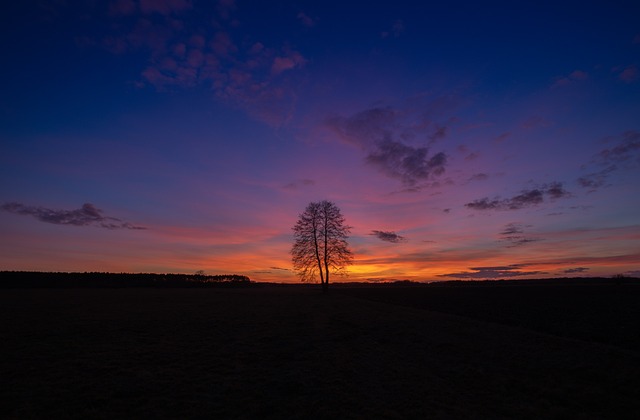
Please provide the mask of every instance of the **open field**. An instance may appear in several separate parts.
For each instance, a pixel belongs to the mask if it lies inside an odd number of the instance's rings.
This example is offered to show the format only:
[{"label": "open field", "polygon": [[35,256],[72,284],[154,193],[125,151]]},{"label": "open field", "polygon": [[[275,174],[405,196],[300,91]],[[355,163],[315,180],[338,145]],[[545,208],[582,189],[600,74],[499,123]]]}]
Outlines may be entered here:
[{"label": "open field", "polygon": [[[237,289],[7,289],[0,292],[0,418],[129,418],[133,417],[304,418],[637,418],[640,414],[640,352],[635,331],[620,332],[615,328],[624,312],[637,320],[621,322],[626,328],[637,321],[638,289],[628,285],[608,294],[599,289],[531,291],[519,297],[518,292],[480,292],[471,288],[336,288],[324,296],[319,289],[299,286],[269,286]],[[562,327],[553,329],[552,315]],[[600,320],[590,333],[593,318]]]}]

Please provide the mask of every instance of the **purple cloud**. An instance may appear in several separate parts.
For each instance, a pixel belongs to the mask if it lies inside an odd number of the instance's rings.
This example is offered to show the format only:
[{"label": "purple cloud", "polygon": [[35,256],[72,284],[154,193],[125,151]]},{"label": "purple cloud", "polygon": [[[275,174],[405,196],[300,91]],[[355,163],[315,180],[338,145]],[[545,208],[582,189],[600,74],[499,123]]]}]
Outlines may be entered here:
[{"label": "purple cloud", "polygon": [[447,162],[447,156],[441,152],[429,157],[429,152],[427,147],[412,147],[396,141],[389,141],[380,142],[373,151],[369,153],[366,159],[367,163],[377,167],[384,173],[391,177],[400,179],[405,186],[415,186],[420,180],[426,180],[432,175],[438,176],[444,173]]},{"label": "purple cloud", "polygon": [[592,173],[579,178],[578,179],[578,184],[585,188],[588,188],[592,190],[595,190],[601,187],[605,186],[608,176],[618,168],[614,165],[610,166],[597,172]]},{"label": "purple cloud", "polygon": [[465,207],[475,210],[518,210],[523,208],[535,206],[543,202],[545,198],[556,199],[569,197],[571,194],[563,188],[562,182],[554,182],[531,190],[524,190],[519,194],[513,197],[504,199],[497,198],[493,199],[485,198],[475,200],[465,204]]},{"label": "purple cloud", "polygon": [[180,12],[192,8],[192,3],[188,0],[140,0],[140,10],[144,13],[148,14],[153,13],[158,13],[162,15],[169,15],[175,12]]},{"label": "purple cloud", "polygon": [[419,191],[418,185],[443,174],[448,163],[448,156],[442,152],[431,154],[428,144],[445,137],[448,129],[445,125],[434,123],[427,115],[436,104],[423,105],[428,111],[421,112],[416,109],[398,109],[391,107],[376,107],[359,112],[349,117],[335,116],[327,118],[326,125],[344,141],[358,146],[365,151],[365,162],[392,178],[399,179],[405,187]]},{"label": "purple cloud", "polygon": [[608,142],[614,143],[614,146],[601,150],[590,163],[604,168],[581,177],[577,179],[578,184],[585,188],[595,190],[606,185],[610,175],[619,170],[625,168],[634,168],[640,166],[640,132],[633,130],[629,130],[618,136],[614,136],[607,138]]},{"label": "purple cloud", "polygon": [[390,231],[385,231],[373,230],[371,235],[375,236],[379,239],[386,242],[394,243],[407,242],[406,238],[394,232]]},{"label": "purple cloud", "polygon": [[605,149],[599,152],[598,156],[601,161],[607,163],[623,163],[625,162],[640,163],[640,132],[633,130],[631,130],[624,133],[617,139],[617,145],[611,148]]},{"label": "purple cloud", "polygon": [[[244,111],[252,117],[275,127],[281,127],[291,119],[297,102],[297,91],[301,80],[293,75],[306,65],[307,60],[298,52],[285,45],[280,48],[270,48],[259,42],[247,43],[238,41],[230,34],[235,32],[231,15],[235,8],[234,0],[220,0],[209,18],[217,24],[208,28],[192,28],[188,26],[190,15],[196,14],[189,0],[144,0],[139,3],[139,10],[127,0],[119,0],[110,6],[110,14],[115,21],[113,27],[119,29],[103,39],[103,45],[111,52],[121,54],[126,52],[141,51],[148,55],[148,65],[140,70],[141,80],[135,83],[137,87],[151,86],[160,92],[201,87],[211,89],[217,100]],[[174,15],[179,12],[185,15],[178,18]]]},{"label": "purple cloud", "polygon": [[314,20],[304,13],[303,12],[299,12],[296,16],[298,20],[300,20],[303,25],[307,27],[312,27],[316,24]]},{"label": "purple cloud", "polygon": [[619,73],[618,78],[622,81],[626,83],[632,83],[639,79],[639,74],[638,67],[635,65],[630,65],[625,68]]},{"label": "purple cloud", "polygon": [[62,225],[85,226],[96,226],[108,229],[130,229],[139,230],[146,229],[145,227],[137,226],[117,218],[104,216],[102,210],[97,208],[92,203],[85,203],[80,209],[72,210],[55,210],[42,207],[28,206],[15,202],[10,202],[0,206],[1,210],[20,215],[30,215],[43,222]]},{"label": "purple cloud", "polygon": [[510,278],[524,276],[548,274],[546,272],[538,271],[521,271],[520,269],[527,267],[527,264],[511,264],[513,265],[501,266],[473,267],[469,268],[470,271],[461,272],[439,275],[439,277],[443,277],[461,279],[493,279]]},{"label": "purple cloud", "polygon": [[483,181],[488,179],[489,177],[489,175],[485,173],[477,173],[479,174],[475,174],[469,178],[469,181]]},{"label": "purple cloud", "polygon": [[309,179],[299,179],[301,180],[296,180],[285,185],[284,187],[285,189],[294,190],[301,188],[314,186],[317,183],[313,180]]},{"label": "purple cloud", "polygon": [[509,243],[508,247],[515,247],[542,240],[542,239],[526,237],[524,234],[525,232],[525,228],[531,227],[530,225],[526,225],[519,223],[510,223],[504,226],[503,232],[500,232],[500,240]]},{"label": "purple cloud", "polygon": [[555,82],[552,86],[552,88],[556,88],[566,86],[578,81],[583,81],[588,79],[588,74],[581,70],[575,70],[567,76],[557,78]]},{"label": "purple cloud", "polygon": [[135,13],[137,8],[136,4],[134,0],[114,0],[109,5],[109,15],[131,15]]},{"label": "purple cloud", "polygon": [[563,273],[571,274],[574,273],[580,273],[585,272],[589,270],[589,268],[581,267],[576,267],[578,268],[574,268],[563,270]]},{"label": "purple cloud", "polygon": [[277,75],[287,70],[293,69],[297,67],[301,67],[307,62],[300,53],[294,52],[287,56],[281,57],[275,57],[271,68],[271,72],[273,75]]}]

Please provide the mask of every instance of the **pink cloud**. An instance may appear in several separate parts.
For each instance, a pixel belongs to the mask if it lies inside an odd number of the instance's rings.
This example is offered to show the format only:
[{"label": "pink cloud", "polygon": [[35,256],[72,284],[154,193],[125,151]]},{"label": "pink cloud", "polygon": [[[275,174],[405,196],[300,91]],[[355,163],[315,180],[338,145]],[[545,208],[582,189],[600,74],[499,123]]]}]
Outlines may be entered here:
[{"label": "pink cloud", "polygon": [[184,56],[186,53],[186,45],[183,43],[179,43],[173,46],[173,53],[178,57],[184,57]]},{"label": "pink cloud", "polygon": [[297,19],[301,21],[303,25],[308,26],[306,27],[311,27],[315,26],[315,21],[308,16],[304,13],[303,12],[299,12],[297,16]]},{"label": "pink cloud", "polygon": [[570,79],[575,80],[585,80],[588,78],[588,74],[586,72],[579,70],[574,70],[569,76]]},{"label": "pink cloud", "polygon": [[171,77],[164,74],[158,68],[154,67],[149,67],[143,71],[142,76],[150,83],[158,88],[160,88],[166,85],[175,84],[175,80]]},{"label": "pink cloud", "polygon": [[252,55],[260,54],[264,49],[265,48],[263,44],[259,42],[258,42],[254,44],[253,45],[249,50],[248,53]]},{"label": "pink cloud", "polygon": [[[305,58],[298,52],[286,47],[279,49],[269,48],[260,42],[238,44],[226,29],[232,22],[226,24],[216,23],[210,32],[202,29],[189,33],[187,25],[188,19],[164,18],[145,16],[132,21],[126,33],[111,37],[104,41],[105,47],[115,53],[137,50],[147,53],[149,65],[142,71],[138,86],[151,85],[162,91],[172,86],[186,88],[202,85],[212,89],[216,97],[232,106],[243,110],[253,117],[270,125],[281,126],[290,119],[297,100],[294,77],[278,77],[285,72],[290,73],[295,69],[301,68],[306,62]],[[142,12],[148,14],[154,13],[168,16],[175,12],[190,9],[193,0],[141,0],[139,4]],[[219,13],[228,13],[235,7],[235,1],[223,0],[217,3]],[[121,14],[128,10],[126,0],[120,4],[114,0],[113,7],[122,10]]]},{"label": "pink cloud", "polygon": [[631,83],[635,82],[638,78],[639,74],[638,73],[638,69],[636,65],[630,65],[625,68],[618,76],[620,80],[627,83]]},{"label": "pink cloud", "polygon": [[271,68],[271,72],[274,76],[283,72],[294,68],[303,66],[306,61],[301,54],[295,52],[290,55],[285,57],[277,57],[275,58]]},{"label": "pink cloud", "polygon": [[567,86],[575,82],[579,81],[583,81],[588,79],[588,73],[581,70],[575,70],[568,75],[569,76],[558,77],[552,86],[552,88],[557,88]]},{"label": "pink cloud", "polygon": [[168,15],[174,12],[178,12],[190,9],[193,6],[189,0],[140,0],[140,8],[143,13],[158,13],[164,15]]},{"label": "pink cloud", "polygon": [[177,63],[173,58],[169,57],[165,57],[160,64],[160,68],[163,70],[170,71],[177,71],[178,67]]},{"label": "pink cloud", "polygon": [[115,0],[109,4],[109,14],[113,16],[114,15],[130,15],[136,12],[136,3],[132,0]]},{"label": "pink cloud", "polygon": [[189,52],[187,60],[187,61],[189,65],[190,66],[194,68],[200,67],[203,63],[204,59],[204,54],[199,50],[195,49],[190,51]]},{"label": "pink cloud", "polygon": [[223,19],[229,19],[231,14],[235,9],[236,8],[235,1],[236,0],[219,0],[217,8],[218,12]]},{"label": "pink cloud", "polygon": [[237,46],[235,45],[229,35],[225,32],[217,32],[214,37],[213,41],[211,43],[211,47],[215,53],[221,56],[225,56],[229,54],[238,50]]},{"label": "pink cloud", "polygon": [[168,26],[154,23],[147,19],[142,17],[136,24],[132,31],[127,35],[126,39],[131,46],[137,48],[145,47],[149,48],[154,56],[164,55],[168,41],[173,37],[174,33],[173,29]]},{"label": "pink cloud", "polygon": [[204,36],[200,35],[195,35],[190,38],[189,43],[192,46],[196,48],[201,49],[205,47],[205,45],[206,41]]}]

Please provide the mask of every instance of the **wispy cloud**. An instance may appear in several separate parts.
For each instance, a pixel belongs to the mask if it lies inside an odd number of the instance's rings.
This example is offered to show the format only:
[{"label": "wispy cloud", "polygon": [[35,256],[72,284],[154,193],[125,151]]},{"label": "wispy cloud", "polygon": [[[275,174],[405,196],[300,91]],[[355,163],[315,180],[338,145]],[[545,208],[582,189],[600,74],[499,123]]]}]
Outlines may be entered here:
[{"label": "wispy cloud", "polygon": [[590,268],[580,267],[575,267],[577,268],[572,268],[563,270],[563,273],[570,274],[578,273],[582,273],[588,271],[589,269]]},{"label": "wispy cloud", "polygon": [[144,13],[158,13],[162,15],[168,15],[174,12],[180,12],[192,8],[192,3],[188,0],[140,0],[140,10]]},{"label": "wispy cloud", "polygon": [[313,19],[303,12],[299,12],[296,17],[304,26],[309,27],[314,27],[316,23]]},{"label": "wispy cloud", "polygon": [[236,8],[235,0],[219,0],[218,2],[217,9],[219,14],[221,18],[226,19],[230,19],[231,15],[231,14]]},{"label": "wispy cloud", "polygon": [[406,242],[407,240],[406,238],[392,231],[387,231],[373,230],[371,235],[375,236],[379,239],[386,242],[395,243]]},{"label": "wispy cloud", "polygon": [[439,277],[462,279],[495,279],[519,277],[523,276],[540,275],[549,274],[542,271],[522,271],[521,269],[526,268],[529,264],[511,264],[513,265],[499,266],[475,267],[470,267],[468,271],[439,275]]},{"label": "wispy cloud", "polygon": [[489,175],[485,173],[479,173],[472,175],[469,179],[469,181],[484,181],[488,179],[489,177]]},{"label": "wispy cloud", "polygon": [[300,189],[301,188],[314,186],[317,183],[313,180],[309,179],[299,179],[301,180],[296,180],[285,185],[284,186],[285,189],[294,190]]},{"label": "wispy cloud", "polygon": [[593,191],[606,185],[608,176],[618,168],[614,164],[608,167],[601,170],[581,177],[577,180],[579,185],[585,188],[589,188]]},{"label": "wispy cloud", "polygon": [[110,15],[129,15],[134,14],[137,10],[137,3],[133,0],[114,0],[109,5],[109,11]]},{"label": "wispy cloud", "polygon": [[398,37],[404,32],[405,28],[403,20],[399,19],[396,19],[393,23],[390,30],[381,32],[381,36],[382,38],[386,38],[392,35],[397,38]]},{"label": "wispy cloud", "polygon": [[626,83],[632,83],[636,82],[639,78],[640,74],[637,65],[630,65],[626,67],[619,71],[618,78],[622,81]]},{"label": "wispy cloud", "polygon": [[510,198],[503,199],[499,197],[492,199],[486,197],[481,199],[477,199],[472,202],[466,203],[465,207],[475,210],[518,210],[524,208],[535,206],[544,202],[546,198],[551,200],[556,199],[569,197],[571,193],[565,190],[561,182],[554,182],[552,183],[543,185],[537,188],[521,191],[521,193]]},{"label": "wispy cloud", "polygon": [[575,70],[566,76],[562,76],[557,78],[551,88],[557,88],[567,86],[579,81],[583,81],[589,78],[588,74],[584,71],[580,70]]},{"label": "wispy cloud", "polygon": [[508,223],[499,234],[500,240],[506,242],[508,245],[508,247],[515,247],[542,240],[543,239],[537,238],[527,237],[525,234],[525,228],[531,227],[531,225],[525,225],[521,223]]},{"label": "wispy cloud", "polygon": [[288,271],[293,271],[291,269],[278,267],[277,266],[273,266],[269,268],[272,270],[285,271],[290,272]]},{"label": "wispy cloud", "polygon": [[609,177],[616,171],[626,168],[636,168],[640,166],[640,132],[633,130],[629,130],[617,136],[608,137],[605,141],[613,144],[613,146],[602,150],[596,154],[589,164],[583,166],[583,168],[594,166],[602,168],[596,171],[578,178],[577,180],[578,184],[585,188],[593,190],[606,186]]},{"label": "wispy cloud", "polygon": [[603,163],[623,163],[627,162],[634,163],[640,163],[640,132],[633,130],[624,132],[620,137],[610,139],[618,144],[613,147],[605,149],[599,152],[598,157]]},{"label": "wispy cloud", "polygon": [[137,226],[117,218],[105,216],[102,210],[97,208],[92,203],[85,203],[80,209],[72,210],[56,210],[43,207],[29,206],[15,202],[10,202],[0,206],[2,210],[15,214],[32,216],[43,222],[62,225],[83,226],[95,226],[108,229],[133,229],[137,230],[146,229],[145,227]]}]

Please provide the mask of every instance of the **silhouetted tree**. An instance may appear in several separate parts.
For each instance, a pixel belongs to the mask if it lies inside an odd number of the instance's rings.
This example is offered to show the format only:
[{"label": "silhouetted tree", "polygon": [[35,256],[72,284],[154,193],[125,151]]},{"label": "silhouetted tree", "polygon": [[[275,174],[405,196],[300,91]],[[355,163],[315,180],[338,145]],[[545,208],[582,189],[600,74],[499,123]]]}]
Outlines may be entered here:
[{"label": "silhouetted tree", "polygon": [[351,227],[344,224],[345,220],[337,206],[332,202],[326,200],[318,202],[311,202],[300,216],[293,229],[294,233],[294,243],[291,251],[294,268],[300,276],[302,281],[313,281],[318,275],[324,292],[328,291],[330,271],[341,275],[346,270],[346,266],[352,262],[353,256],[348,247],[347,240]]}]

